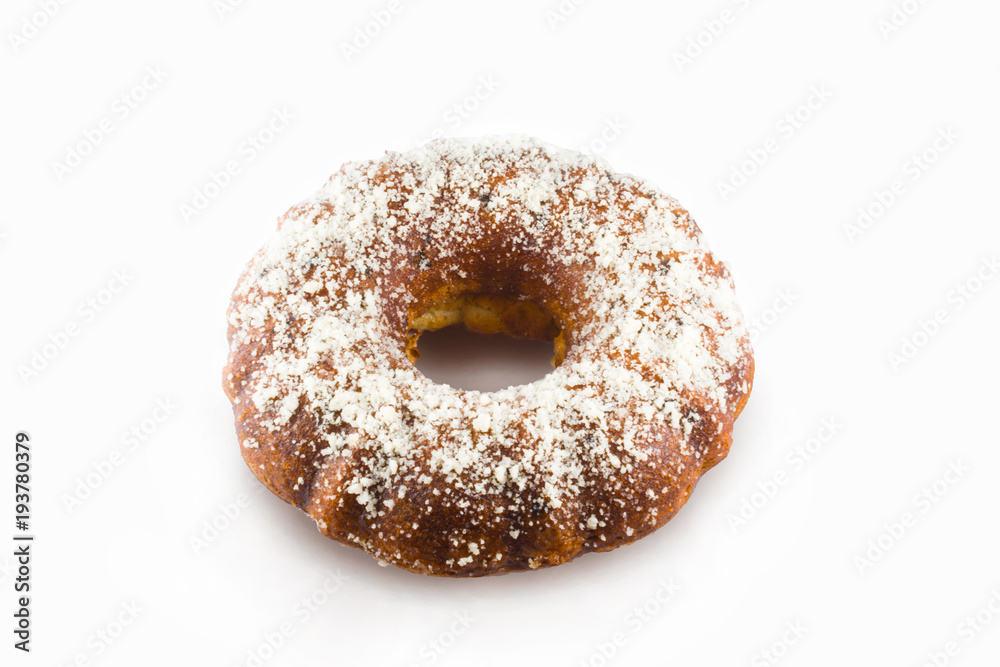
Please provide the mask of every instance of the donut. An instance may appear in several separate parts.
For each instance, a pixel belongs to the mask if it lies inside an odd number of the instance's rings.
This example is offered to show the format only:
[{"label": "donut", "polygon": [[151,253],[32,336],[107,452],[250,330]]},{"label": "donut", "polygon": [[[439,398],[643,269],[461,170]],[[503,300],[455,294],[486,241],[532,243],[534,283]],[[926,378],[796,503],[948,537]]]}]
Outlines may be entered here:
[{"label": "donut", "polygon": [[[561,149],[523,136],[438,140],[417,149],[344,165],[318,192],[280,217],[277,232],[249,262],[234,291],[228,313],[229,354],[222,384],[233,405],[241,453],[253,474],[274,494],[309,514],[323,535],[408,571],[436,576],[471,577],[537,569],[566,563],[585,553],[611,550],[649,535],[677,514],[702,474],[728,455],[735,420],[749,399],[755,364],[728,269],[709,252],[699,228],[678,202],[642,179],[614,172],[601,158]],[[498,333],[553,342],[553,370],[535,382],[492,392],[463,390],[429,380],[415,366],[421,332],[459,324],[479,333]]]}]

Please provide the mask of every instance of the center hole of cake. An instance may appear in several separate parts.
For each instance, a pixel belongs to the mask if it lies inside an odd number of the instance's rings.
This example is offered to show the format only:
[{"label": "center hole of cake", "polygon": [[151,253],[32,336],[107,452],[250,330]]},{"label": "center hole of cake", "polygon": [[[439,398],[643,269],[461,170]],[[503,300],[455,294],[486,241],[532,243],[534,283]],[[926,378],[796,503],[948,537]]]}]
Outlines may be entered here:
[{"label": "center hole of cake", "polygon": [[492,391],[533,382],[542,378],[561,362],[564,355],[563,337],[553,317],[542,308],[528,301],[489,295],[462,295],[441,302],[426,310],[411,323],[411,343],[407,351],[419,371],[435,382],[466,390]]},{"label": "center hole of cake", "polygon": [[420,356],[415,366],[432,381],[465,390],[494,391],[513,386],[531,383],[542,378],[554,369],[550,362],[554,353],[554,343],[512,337],[501,334],[484,335],[472,332],[460,324],[421,334],[418,345]]}]

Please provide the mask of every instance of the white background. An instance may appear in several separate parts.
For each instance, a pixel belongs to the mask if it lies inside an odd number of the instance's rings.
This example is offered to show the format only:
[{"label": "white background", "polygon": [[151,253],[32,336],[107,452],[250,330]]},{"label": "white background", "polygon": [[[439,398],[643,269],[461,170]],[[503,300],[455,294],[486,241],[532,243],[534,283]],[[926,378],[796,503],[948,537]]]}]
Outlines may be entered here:
[{"label": "white background", "polygon": [[[3,91],[0,251],[2,493],[0,524],[5,545],[13,532],[13,437],[22,428],[33,443],[33,653],[13,651],[13,547],[0,550],[2,664],[211,665],[267,665],[770,665],[899,664],[994,665],[1000,652],[1000,450],[996,431],[1000,281],[987,262],[1000,251],[997,210],[1000,4],[983,0],[907,3],[896,30],[884,34],[896,0],[655,2],[595,0],[558,2],[403,0],[389,23],[349,58],[343,48],[387,3],[245,2],[222,14],[211,0],[146,3],[105,0],[59,3],[7,0],[0,16],[0,85]],[[241,460],[220,378],[226,352],[224,310],[240,270],[289,206],[307,196],[343,163],[417,145],[439,129],[453,136],[516,132],[600,153],[617,169],[650,178],[691,210],[718,255],[730,262],[746,315],[755,321],[756,385],[728,459],[708,474],[679,516],[658,533],[632,546],[546,571],[479,580],[438,580],[398,571],[323,538],[308,518],[259,489]],[[194,216],[181,213],[231,160],[240,170]],[[295,117],[250,159],[246,139],[267,127],[277,109]],[[897,179],[895,200],[857,234],[858,207],[878,209]],[[663,580],[678,587],[667,602],[657,598]],[[158,424],[157,400],[177,406]],[[70,152],[88,153],[66,173]],[[724,197],[719,185],[741,184]]]}]

